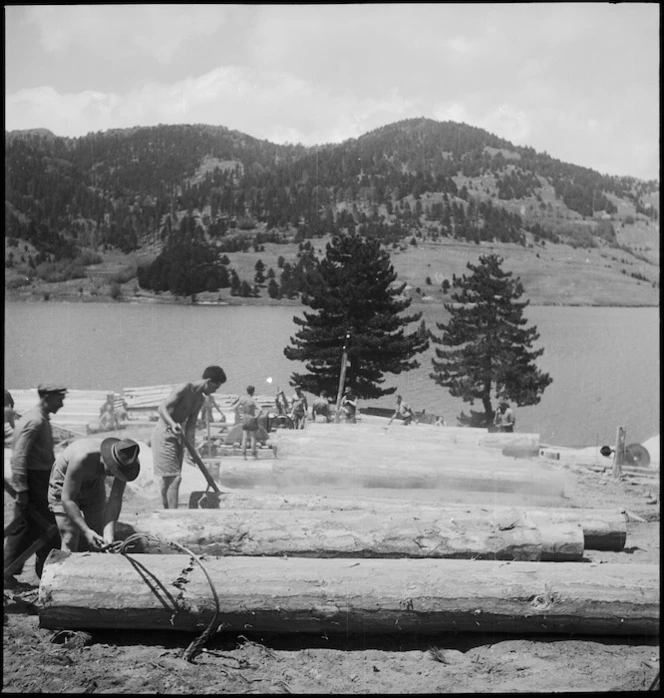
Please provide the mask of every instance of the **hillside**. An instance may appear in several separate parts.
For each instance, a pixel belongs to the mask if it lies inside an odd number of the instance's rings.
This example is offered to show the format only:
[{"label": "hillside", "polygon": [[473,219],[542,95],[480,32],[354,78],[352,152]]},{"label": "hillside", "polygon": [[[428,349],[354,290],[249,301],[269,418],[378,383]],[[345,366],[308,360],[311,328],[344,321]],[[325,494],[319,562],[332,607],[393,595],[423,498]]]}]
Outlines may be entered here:
[{"label": "hillside", "polygon": [[[77,139],[60,138],[43,130],[6,133],[6,191],[5,284],[12,297],[57,297],[64,292],[77,297],[140,297],[158,289],[163,297],[196,295],[199,299],[296,299],[303,271],[297,264],[304,254],[323,252],[330,235],[351,231],[379,237],[391,255],[400,280],[408,282],[413,299],[425,302],[445,300],[441,284],[490,247],[506,258],[506,266],[520,276],[533,303],[656,305],[659,297],[659,182],[607,176],[513,144],[478,128],[452,122],[411,119],[377,129],[357,139],[322,146],[276,145],[226,128],[201,125],[145,127],[96,133]],[[178,284],[162,267],[149,267],[168,247],[175,256],[181,277]],[[255,281],[257,261],[269,272],[264,280]],[[288,266],[288,284],[284,278],[284,261]],[[269,295],[267,281],[275,281]]]}]

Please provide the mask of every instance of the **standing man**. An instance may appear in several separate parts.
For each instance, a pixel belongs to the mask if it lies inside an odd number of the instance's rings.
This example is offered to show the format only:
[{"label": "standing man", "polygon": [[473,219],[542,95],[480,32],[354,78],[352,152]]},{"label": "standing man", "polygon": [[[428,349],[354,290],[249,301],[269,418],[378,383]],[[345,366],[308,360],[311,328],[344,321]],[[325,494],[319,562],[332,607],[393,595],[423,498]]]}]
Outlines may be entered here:
[{"label": "standing man", "polygon": [[[55,414],[63,405],[67,389],[58,385],[47,385],[43,384],[38,387],[39,403],[23,415],[16,424],[13,438],[11,464],[13,486],[17,493],[14,512],[14,516],[21,519],[20,528],[6,538],[4,546],[4,568],[10,565],[34,542],[44,533],[38,524],[26,513],[29,506],[50,523],[55,523],[54,517],[48,506],[48,494],[49,478],[54,459],[54,446],[49,414]],[[60,542],[55,538],[36,552],[35,570],[40,579],[44,563],[52,547],[58,547]],[[4,580],[7,586],[16,584],[15,578],[11,575]],[[20,574],[21,570],[17,570],[14,574]]]},{"label": "standing man", "polygon": [[511,433],[514,431],[515,417],[513,410],[509,407],[509,403],[505,400],[501,400],[499,407],[494,417],[494,424],[500,432],[507,432]]},{"label": "standing man", "polygon": [[[48,496],[49,506],[55,517],[61,540],[61,550],[78,553],[81,533],[91,551],[116,551],[122,542],[114,543],[115,527],[120,515],[126,483],[135,480],[140,471],[139,453],[140,447],[135,441],[110,437],[103,440],[96,438],[85,438],[75,441],[56,457],[50,476]],[[106,499],[106,477],[113,477],[110,496]]]},{"label": "standing man", "polygon": [[312,422],[316,422],[316,416],[319,415],[324,416],[327,424],[331,421],[331,405],[326,392],[322,391],[319,397],[315,398],[312,404],[312,410],[311,414]]},{"label": "standing man", "polygon": [[349,387],[346,387],[344,393],[340,407],[343,415],[346,422],[356,423],[357,404],[358,404],[357,398],[353,390]]},{"label": "standing man", "polygon": [[242,441],[241,445],[244,459],[246,460],[247,442],[250,438],[252,454],[255,459],[259,458],[257,455],[256,434],[259,426],[258,421],[263,411],[254,398],[255,388],[252,384],[247,387],[247,394],[239,398],[237,409],[241,420],[242,428]]},{"label": "standing man", "polygon": [[395,411],[388,423],[388,427],[397,416],[401,418],[405,425],[409,425],[412,421],[415,415],[411,407],[403,400],[401,395],[397,395],[396,399],[397,403]]},{"label": "standing man", "polygon": [[159,484],[163,507],[173,509],[178,507],[184,449],[182,434],[193,445],[195,441],[195,431],[198,415],[205,402],[206,396],[216,391],[226,380],[226,375],[220,366],[209,366],[204,370],[201,380],[178,385],[158,408],[159,418],[152,435],[151,444],[153,452],[154,472]]},{"label": "standing man", "polygon": [[305,429],[306,416],[308,408],[308,402],[300,386],[296,386],[294,394],[291,399],[291,403],[294,426],[295,429]]}]

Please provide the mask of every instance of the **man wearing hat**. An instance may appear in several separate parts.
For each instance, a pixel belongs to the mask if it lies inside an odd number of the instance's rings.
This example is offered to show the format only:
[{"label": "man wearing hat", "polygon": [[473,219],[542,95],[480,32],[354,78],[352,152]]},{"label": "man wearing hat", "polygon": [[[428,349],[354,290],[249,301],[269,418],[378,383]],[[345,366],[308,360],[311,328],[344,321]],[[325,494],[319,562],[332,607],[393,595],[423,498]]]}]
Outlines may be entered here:
[{"label": "man wearing hat", "polygon": [[[54,513],[61,539],[61,550],[77,553],[82,533],[91,551],[116,550],[121,542],[114,544],[115,529],[121,510],[126,483],[135,480],[140,471],[139,445],[133,440],[110,437],[103,440],[96,438],[83,438],[74,442],[58,455],[54,462],[50,477],[48,495],[49,508]],[[113,477],[110,496],[106,498],[106,477]]]},{"label": "man wearing hat", "polygon": [[[8,567],[34,542],[45,532],[40,527],[25,511],[28,507],[37,512],[50,523],[54,523],[54,518],[48,507],[48,488],[50,472],[54,461],[54,447],[49,414],[54,414],[62,407],[67,389],[63,386],[51,384],[41,384],[38,388],[39,402],[35,407],[27,411],[16,423],[13,436],[11,461],[12,483],[17,495],[14,514],[15,518],[20,518],[19,528],[5,538],[4,549],[4,568]],[[41,547],[36,553],[35,571],[40,578],[45,559],[53,546],[58,548],[59,542],[55,536],[49,543]],[[17,583],[12,575],[3,578],[6,586],[13,586]],[[13,574],[20,574],[22,570],[18,569]]]}]

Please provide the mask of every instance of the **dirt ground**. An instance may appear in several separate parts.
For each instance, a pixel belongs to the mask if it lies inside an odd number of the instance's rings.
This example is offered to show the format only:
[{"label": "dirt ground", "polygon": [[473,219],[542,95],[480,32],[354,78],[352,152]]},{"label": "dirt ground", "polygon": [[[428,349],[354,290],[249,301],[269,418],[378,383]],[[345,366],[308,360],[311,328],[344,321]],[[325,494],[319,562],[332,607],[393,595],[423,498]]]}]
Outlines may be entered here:
[{"label": "dirt ground", "polygon": [[[191,663],[181,657],[194,636],[188,634],[127,631],[57,632],[40,628],[36,607],[37,581],[31,560],[18,580],[25,585],[20,590],[4,592],[3,663],[3,693],[163,693],[168,694],[273,693],[364,694],[524,692],[591,692],[648,690],[659,673],[659,639],[546,636],[521,637],[494,635],[441,633],[435,636],[380,635],[340,636],[294,634],[286,636],[217,634]],[[567,507],[624,508],[635,516],[629,521],[626,547],[620,552],[586,551],[587,558],[597,563],[660,564],[660,534],[659,480],[649,484],[628,477],[618,480],[568,460],[555,464],[565,474]],[[154,500],[130,496],[124,506],[133,512],[154,510]],[[12,517],[5,497],[5,526]]]}]

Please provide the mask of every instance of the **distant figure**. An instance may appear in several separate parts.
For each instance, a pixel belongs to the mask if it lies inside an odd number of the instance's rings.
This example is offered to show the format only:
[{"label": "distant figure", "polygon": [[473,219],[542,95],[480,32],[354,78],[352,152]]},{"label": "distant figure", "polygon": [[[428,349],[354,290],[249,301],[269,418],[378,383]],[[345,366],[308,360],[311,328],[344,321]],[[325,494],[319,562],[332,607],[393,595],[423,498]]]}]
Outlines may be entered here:
[{"label": "distant figure", "polygon": [[435,422],[435,426],[445,426],[446,424],[444,417],[440,416],[438,416]]},{"label": "distant figure", "polygon": [[[81,533],[91,551],[118,550],[120,542],[115,543],[115,529],[121,510],[126,483],[135,480],[140,470],[139,454],[140,446],[134,441],[110,437],[102,440],[98,438],[83,438],[73,442],[56,457],[50,476],[48,496],[49,507],[54,514],[61,538],[61,550],[78,553]],[[110,494],[107,501],[106,492],[106,477],[113,477]]]},{"label": "distant figure", "polygon": [[505,400],[501,400],[499,407],[494,416],[494,426],[497,427],[497,431],[502,432],[507,432],[511,433],[514,431],[515,417],[513,410],[509,407],[509,403]]},{"label": "distant figure", "polygon": [[397,402],[395,411],[388,423],[388,427],[397,416],[404,421],[404,425],[410,425],[415,415],[415,414],[410,406],[403,400],[401,395],[397,395],[396,400]]},{"label": "distant figure", "polygon": [[201,380],[178,385],[158,408],[159,419],[154,429],[151,442],[153,453],[154,474],[159,486],[163,508],[178,508],[182,466],[185,448],[181,438],[183,433],[192,446],[195,442],[195,432],[198,416],[204,404],[206,396],[216,391],[226,380],[226,375],[220,366],[208,366],[203,372]]},{"label": "distant figure", "polygon": [[332,416],[332,404],[325,391],[322,391],[319,397],[315,398],[312,404],[311,416],[312,422],[316,422],[316,416],[319,415],[325,417],[326,423],[331,422]]},{"label": "distant figure", "polygon": [[295,429],[304,429],[305,427],[306,417],[308,409],[308,405],[306,397],[301,388],[297,386],[294,394],[291,399],[292,417]]},{"label": "distant figure", "polygon": [[[51,524],[56,523],[48,505],[49,476],[55,459],[53,439],[49,414],[55,414],[63,405],[67,389],[58,385],[42,385],[38,387],[39,403],[33,408],[27,411],[16,423],[13,437],[11,463],[12,483],[17,495],[14,507],[14,517],[20,519],[19,527],[5,538],[4,549],[4,568],[8,567],[34,542],[44,533],[40,526],[24,511],[29,507],[36,511]],[[35,572],[40,579],[45,559],[53,546],[58,547],[60,544],[56,537],[36,552]],[[17,581],[12,574],[4,577],[6,587],[15,585]],[[13,573],[19,575],[22,571],[22,566]]]},{"label": "distant figure", "polygon": [[114,398],[113,394],[109,394],[106,401],[102,406],[100,410],[100,426],[102,431],[116,430],[120,428],[120,425],[118,417],[115,411]]},{"label": "distant figure", "polygon": [[219,422],[223,423],[227,422],[226,417],[215,400],[211,393],[205,396],[205,401],[203,409],[203,415],[206,422],[212,423],[214,420],[213,410],[217,409],[216,410],[220,416]]},{"label": "distant figure", "polygon": [[357,399],[354,392],[351,388],[346,388],[341,401],[340,409],[345,421],[352,423],[356,422],[357,403]]},{"label": "distant figure", "polygon": [[250,440],[253,459],[257,459],[257,452],[256,435],[259,425],[258,421],[263,411],[254,398],[255,388],[252,384],[246,388],[247,394],[239,399],[238,406],[238,410],[241,417],[242,431],[242,441],[241,445],[244,459],[246,459],[247,441]]}]

